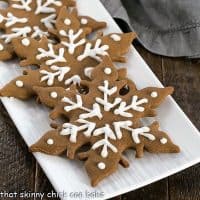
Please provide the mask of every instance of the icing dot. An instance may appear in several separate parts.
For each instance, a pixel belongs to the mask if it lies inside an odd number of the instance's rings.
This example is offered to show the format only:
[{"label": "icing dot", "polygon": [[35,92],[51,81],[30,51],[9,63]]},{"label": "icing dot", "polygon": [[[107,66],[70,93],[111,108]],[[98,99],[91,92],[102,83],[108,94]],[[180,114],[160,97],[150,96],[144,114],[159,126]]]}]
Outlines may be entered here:
[{"label": "icing dot", "polygon": [[160,138],[160,142],[163,144],[166,144],[167,143],[167,139],[166,138],[162,138],[161,140]]},{"label": "icing dot", "polygon": [[29,46],[30,44],[30,40],[26,38],[22,39],[22,44],[25,46]]},{"label": "icing dot", "polygon": [[101,162],[99,163],[98,164],[98,168],[102,170],[106,168],[106,167],[105,163]]},{"label": "icing dot", "polygon": [[53,145],[54,144],[54,140],[50,138],[50,139],[47,140],[47,144],[49,145]]},{"label": "icing dot", "polygon": [[57,92],[51,92],[50,96],[53,98],[57,98],[58,96]]},{"label": "icing dot", "polygon": [[59,32],[61,36],[66,36],[66,32],[64,30],[60,30],[60,32]]},{"label": "icing dot", "polygon": [[18,80],[16,82],[16,86],[21,88],[22,86],[23,88],[23,84],[24,85],[22,81]]},{"label": "icing dot", "polygon": [[108,67],[104,69],[104,73],[108,75],[112,73],[112,72],[111,68],[108,68]]},{"label": "icing dot", "polygon": [[91,78],[91,74],[94,68],[92,67],[88,67],[84,69],[84,72],[85,76],[89,77],[90,78]]},{"label": "icing dot", "polygon": [[86,23],[87,25],[88,21],[86,18],[82,18],[81,20],[81,24],[85,25]]},{"label": "icing dot", "polygon": [[120,36],[116,34],[112,34],[110,37],[115,41],[120,41],[121,39],[121,37]]},{"label": "icing dot", "polygon": [[67,19],[64,20],[64,22],[66,25],[70,25],[71,24],[71,20],[67,18]]},{"label": "icing dot", "polygon": [[1,43],[0,45],[0,50],[1,52],[4,48],[4,47]]},{"label": "icing dot", "polygon": [[154,98],[158,97],[158,93],[154,91],[154,92],[151,93],[151,97]]}]

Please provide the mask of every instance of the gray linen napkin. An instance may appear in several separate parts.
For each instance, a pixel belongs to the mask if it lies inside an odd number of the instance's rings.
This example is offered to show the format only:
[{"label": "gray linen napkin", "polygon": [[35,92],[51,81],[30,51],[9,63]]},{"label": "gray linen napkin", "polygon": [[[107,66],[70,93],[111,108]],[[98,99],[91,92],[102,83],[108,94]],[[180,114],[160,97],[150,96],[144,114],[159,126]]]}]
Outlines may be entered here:
[{"label": "gray linen napkin", "polygon": [[184,56],[189,57],[193,57],[195,58],[200,57],[200,0],[101,0],[102,2],[114,18],[115,17],[120,18],[127,22],[132,29],[137,32],[138,36],[138,40],[142,43],[143,46],[152,52],[157,54],[174,57]]}]

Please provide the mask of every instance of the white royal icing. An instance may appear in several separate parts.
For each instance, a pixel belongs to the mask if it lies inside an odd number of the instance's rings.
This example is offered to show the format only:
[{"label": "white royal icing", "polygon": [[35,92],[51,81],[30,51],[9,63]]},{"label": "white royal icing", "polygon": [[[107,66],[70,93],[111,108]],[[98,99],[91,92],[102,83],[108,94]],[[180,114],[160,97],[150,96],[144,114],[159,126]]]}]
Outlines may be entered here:
[{"label": "white royal icing", "polygon": [[99,162],[98,165],[97,165],[100,170],[104,170],[106,168],[106,164],[103,162]]},{"label": "white royal icing", "polygon": [[49,145],[53,145],[54,144],[54,140],[50,138],[47,140],[47,144]]},{"label": "white royal icing", "polygon": [[110,36],[113,40],[117,42],[117,41],[121,41],[121,36],[120,36],[116,34],[111,34]]},{"label": "white royal icing", "polygon": [[62,82],[64,79],[65,75],[69,72],[71,68],[67,66],[63,67],[59,67],[59,66],[54,65],[49,68],[55,72],[51,72],[46,70],[40,70],[40,73],[44,76],[42,76],[40,81],[43,82],[43,81],[47,81],[47,85],[50,86],[52,86],[54,83],[56,77],[59,82]]},{"label": "white royal icing", "polygon": [[8,12],[7,15],[7,17],[5,17],[0,14],[0,23],[4,21],[4,20],[6,21],[5,26],[8,27],[9,27],[17,23],[24,23],[28,22],[28,19],[26,18],[19,18],[15,16],[10,12]]},{"label": "white royal icing", "polygon": [[22,45],[27,46],[31,45],[30,44],[30,40],[27,38],[23,38],[25,39],[22,39],[21,43],[22,41]]},{"label": "white royal icing", "polygon": [[108,139],[116,140],[116,137],[114,133],[108,124],[107,124],[103,127],[99,128],[94,131],[93,136],[95,136],[104,135],[104,139],[102,139],[98,141],[94,144],[93,143],[92,149],[95,150],[100,147],[102,147],[101,154],[102,157],[105,158],[108,156],[108,149],[109,149],[115,153],[119,152],[118,151],[117,149]]},{"label": "white royal icing", "polygon": [[46,50],[42,48],[38,48],[38,50],[39,54],[36,57],[36,59],[41,60],[39,59],[46,58],[53,58],[48,60],[46,62],[47,65],[51,65],[58,62],[66,62],[66,60],[64,56],[65,50],[64,48],[60,48],[59,51],[58,56],[55,52],[53,48],[53,44],[49,43],[48,44],[48,48],[47,52]]},{"label": "white royal icing", "polygon": [[[79,132],[83,134],[87,137],[91,137],[92,136],[96,137],[101,136],[99,140],[92,145],[93,150],[99,149],[101,157],[108,158],[109,150],[116,154],[118,151],[117,147],[114,145],[112,141],[118,140],[122,139],[123,135],[123,129],[130,132],[132,139],[135,144],[140,144],[142,139],[143,138],[150,141],[154,141],[156,138],[151,132],[150,128],[145,126],[140,128],[132,128],[133,122],[129,120],[125,121],[114,121],[111,125],[107,124],[102,127],[96,127],[96,123],[88,121],[89,118],[97,117],[101,120],[103,117],[100,105],[103,105],[105,111],[110,111],[110,109],[118,105],[118,108],[114,110],[114,114],[120,115],[124,117],[128,117],[132,116],[131,113],[126,112],[131,109],[135,110],[139,112],[143,112],[144,108],[142,104],[148,103],[148,99],[144,98],[142,99],[138,99],[138,96],[133,96],[131,104],[127,106],[125,102],[122,102],[122,98],[115,98],[113,103],[108,102],[109,97],[116,93],[118,90],[116,86],[109,86],[109,81],[105,80],[102,85],[97,88],[103,93],[103,98],[96,97],[96,103],[93,104],[92,109],[84,106],[82,96],[77,93],[74,98],[63,97],[62,102],[67,104],[63,108],[66,112],[70,112],[74,110],[81,110],[86,112],[79,115],[79,119],[76,121],[76,125],[69,123],[65,123],[60,133],[62,135],[68,135],[70,142],[75,143],[77,142],[77,137]],[[100,162],[96,164],[98,168],[103,170],[106,166],[104,162]],[[159,140],[162,144],[166,144],[166,137]],[[81,123],[80,127],[77,123]]]},{"label": "white royal icing", "polygon": [[13,0],[14,2],[18,2],[22,4],[12,4],[12,7],[17,9],[21,9],[27,11],[31,11],[31,9],[30,5],[32,2],[32,0]]},{"label": "white royal icing", "polygon": [[0,46],[0,51],[4,50],[4,47],[1,43]]},{"label": "white royal icing", "polygon": [[84,130],[83,134],[87,137],[90,137],[92,133],[95,128],[96,124],[92,122],[87,121],[82,119],[77,120],[77,122],[84,125],[78,126],[74,125],[70,123],[67,123],[63,124],[63,125],[62,129],[60,133],[62,135],[68,135],[70,136],[69,140],[71,141],[69,142],[76,143],[77,141],[78,132],[82,131]]},{"label": "white royal icing", "polygon": [[31,27],[27,26],[24,27],[19,28],[15,27],[17,28],[13,28],[11,29],[12,33],[6,34],[1,35],[0,39],[1,38],[5,40],[5,43],[7,43],[11,42],[12,39],[19,37],[26,37],[29,35],[27,34],[31,32]]},{"label": "white royal icing", "polygon": [[130,105],[126,105],[128,104],[124,101],[121,102],[119,107],[118,108],[114,110],[114,114],[119,115],[126,117],[133,117],[133,114],[129,112],[126,111],[133,109],[131,110],[134,110],[140,112],[144,112],[145,108],[141,105],[144,104],[148,103],[148,99],[144,98],[143,98],[139,100],[138,101],[138,96],[133,96],[132,99],[132,101]]},{"label": "white royal icing", "polygon": [[47,28],[53,28],[56,21],[56,14],[52,14],[46,17],[41,19],[41,21],[45,26]]},{"label": "white royal icing", "polygon": [[154,90],[151,94],[151,97],[154,98],[158,97],[158,93],[155,91]]},{"label": "white royal icing", "polygon": [[70,78],[65,80],[65,85],[73,84],[77,85],[76,84],[80,85],[81,79],[79,75],[75,75],[71,77]]},{"label": "white royal icing", "polygon": [[64,21],[65,25],[71,25],[71,20],[68,18],[67,17]]},{"label": "white royal icing", "polygon": [[89,22],[88,21],[86,18],[82,18],[81,20],[81,24],[84,25],[85,25]]},{"label": "white royal icing", "polygon": [[24,85],[23,81],[19,80],[16,81],[16,86],[20,88],[22,88]]},{"label": "white royal icing", "polygon": [[117,92],[117,87],[113,87],[109,89],[109,83],[106,79],[104,82],[104,86],[99,86],[98,89],[104,94],[104,98],[103,99],[99,97],[96,97],[96,102],[104,106],[104,110],[106,111],[110,111],[110,109],[111,109],[121,102],[122,99],[120,98],[115,98],[113,103],[110,103],[108,100],[109,96],[111,96]]},{"label": "white royal icing", "polygon": [[94,68],[92,67],[88,67],[84,69],[84,73],[86,77],[91,78],[91,74]]},{"label": "white royal icing", "polygon": [[36,37],[40,38],[45,35],[46,36],[50,35],[49,34],[48,32],[41,30],[38,26],[34,26],[33,29],[34,30],[31,36],[31,38],[38,38]]},{"label": "white royal icing", "polygon": [[152,141],[154,141],[156,139],[154,135],[150,133],[148,132],[150,132],[150,128],[148,127],[143,127],[134,129],[130,127],[133,124],[132,121],[118,121],[120,122],[115,122],[113,123],[114,129],[118,139],[121,139],[122,138],[122,134],[121,129],[125,129],[131,132],[132,134],[132,138],[135,143],[138,144],[141,142],[139,137],[140,135]]},{"label": "white royal icing", "polygon": [[111,68],[108,67],[104,69],[104,73],[108,75],[110,75],[112,72]]},{"label": "white royal icing", "polygon": [[161,140],[160,138],[160,142],[163,144],[166,144],[168,142],[167,138],[163,138]]},{"label": "white royal icing", "polygon": [[37,7],[35,13],[35,14],[46,13],[52,13],[56,11],[56,9],[52,7],[48,7],[51,6],[62,6],[62,2],[59,0],[45,0],[45,2],[41,1],[43,0],[38,0],[36,1],[37,3]]},{"label": "white royal icing", "polygon": [[102,44],[102,40],[101,39],[97,39],[95,43],[94,47],[92,47],[93,45],[91,43],[87,43],[85,46],[85,48],[83,54],[79,55],[77,58],[78,61],[82,61],[84,59],[88,57],[90,57],[98,61],[101,61],[101,57],[99,56],[103,56],[108,55],[107,49],[108,51],[109,47],[108,45],[100,45]]},{"label": "white royal icing", "polygon": [[57,92],[51,92],[50,95],[52,98],[56,99],[58,96]]},{"label": "white royal icing", "polygon": [[73,29],[69,29],[69,31],[67,32],[63,30],[62,30],[59,32],[61,36],[67,37],[69,41],[68,42],[66,41],[62,41],[61,43],[68,48],[68,52],[71,54],[74,54],[76,48],[82,45],[86,42],[86,39],[83,39],[83,38],[77,41],[77,40],[83,32],[83,29],[79,29],[76,34],[75,32],[74,34],[74,30]]},{"label": "white royal icing", "polygon": [[86,111],[87,113],[80,114],[79,118],[82,119],[91,118],[96,116],[97,117],[100,119],[103,117],[101,112],[100,107],[97,103],[93,104],[93,108],[91,109],[87,108],[83,106],[82,97],[80,95],[76,95],[76,102],[74,102],[67,97],[64,97],[62,100],[62,102],[69,104],[63,108],[67,112],[74,110],[79,109]]}]

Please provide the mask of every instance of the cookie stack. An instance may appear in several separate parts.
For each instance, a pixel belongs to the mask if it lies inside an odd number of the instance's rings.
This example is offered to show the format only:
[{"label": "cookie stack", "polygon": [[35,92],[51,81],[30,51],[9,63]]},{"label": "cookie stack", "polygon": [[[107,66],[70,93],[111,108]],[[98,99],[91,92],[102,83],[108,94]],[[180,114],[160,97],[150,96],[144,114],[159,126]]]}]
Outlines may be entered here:
[{"label": "cookie stack", "polygon": [[[142,157],[144,149],[152,153],[179,153],[179,147],[172,143],[168,135],[159,130],[159,123],[155,122],[148,126],[141,125],[141,118],[156,116],[156,109],[168,95],[172,94],[174,88],[170,87],[162,88],[150,87],[138,90],[133,81],[128,79],[125,68],[117,69],[112,62],[126,62],[125,56],[136,34],[132,33],[111,33],[107,35],[98,32],[91,40],[91,33],[106,27],[106,22],[98,21],[88,16],[80,16],[75,6],[75,2],[71,0],[20,0],[14,1],[10,0],[8,8],[0,11],[0,24],[5,33],[1,34],[0,47],[0,60],[7,60],[16,55],[21,59],[20,66],[27,67],[34,64],[34,68],[25,69],[23,75],[17,77],[0,90],[0,95],[25,100],[36,97],[37,101],[51,108],[50,116],[51,120],[64,119],[65,123],[52,124],[53,129],[49,131],[36,143],[29,148],[33,152],[41,152],[53,155],[60,155],[65,154],[68,159],[78,159],[84,161],[86,170],[91,180],[91,185],[96,186],[101,180],[115,172],[120,164],[124,167],[128,167],[129,163],[123,154],[126,149],[135,148],[137,158]],[[90,150],[85,150],[85,146]]]}]

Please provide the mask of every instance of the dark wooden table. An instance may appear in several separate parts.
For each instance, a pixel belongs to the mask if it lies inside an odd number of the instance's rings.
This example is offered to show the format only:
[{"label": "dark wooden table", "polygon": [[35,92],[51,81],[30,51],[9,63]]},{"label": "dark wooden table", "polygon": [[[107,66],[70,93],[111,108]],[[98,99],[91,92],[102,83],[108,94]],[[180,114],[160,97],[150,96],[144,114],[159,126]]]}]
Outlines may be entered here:
[{"label": "dark wooden table", "polygon": [[[16,191],[19,192],[23,191],[40,192],[50,192],[53,188],[32,155],[29,151],[23,140],[10,119],[2,104],[0,104],[0,191],[12,192]],[[200,65],[197,60],[189,60],[182,58],[173,59],[151,54],[138,44],[137,43],[136,47],[144,59],[165,86],[174,86],[175,88],[174,98],[196,126],[200,129]],[[168,200],[166,199],[175,200],[196,200],[200,199],[200,165],[197,165],[170,177],[137,190],[115,198],[113,199],[134,200]],[[10,198],[0,198],[1,199],[10,200]]]}]

